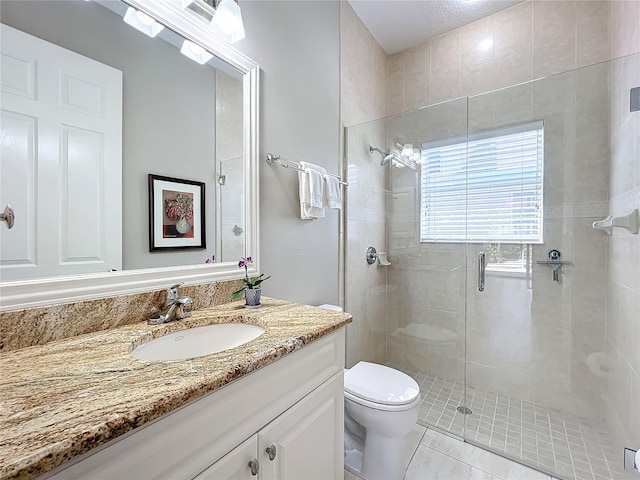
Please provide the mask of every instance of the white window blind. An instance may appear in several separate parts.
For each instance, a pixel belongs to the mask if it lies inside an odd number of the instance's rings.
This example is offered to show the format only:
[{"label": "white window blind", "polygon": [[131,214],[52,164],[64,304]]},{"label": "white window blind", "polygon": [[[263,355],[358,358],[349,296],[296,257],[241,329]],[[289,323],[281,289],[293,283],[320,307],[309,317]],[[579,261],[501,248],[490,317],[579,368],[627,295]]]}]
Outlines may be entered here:
[{"label": "white window blind", "polygon": [[542,243],[543,181],[543,125],[541,121],[473,134],[468,138],[426,143],[422,145],[420,241],[425,242],[477,242]]}]

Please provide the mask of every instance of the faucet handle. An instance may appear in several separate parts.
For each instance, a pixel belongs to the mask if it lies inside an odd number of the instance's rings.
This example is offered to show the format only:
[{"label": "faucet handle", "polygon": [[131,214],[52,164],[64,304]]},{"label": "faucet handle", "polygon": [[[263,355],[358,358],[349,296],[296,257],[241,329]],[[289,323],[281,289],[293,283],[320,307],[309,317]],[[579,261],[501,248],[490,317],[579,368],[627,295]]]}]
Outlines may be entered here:
[{"label": "faucet handle", "polygon": [[177,303],[181,305],[191,305],[193,304],[193,300],[191,297],[187,296],[180,296],[174,301]]},{"label": "faucet handle", "polygon": [[179,298],[179,293],[178,288],[184,283],[179,283],[174,285],[166,291],[165,307],[174,302]]}]

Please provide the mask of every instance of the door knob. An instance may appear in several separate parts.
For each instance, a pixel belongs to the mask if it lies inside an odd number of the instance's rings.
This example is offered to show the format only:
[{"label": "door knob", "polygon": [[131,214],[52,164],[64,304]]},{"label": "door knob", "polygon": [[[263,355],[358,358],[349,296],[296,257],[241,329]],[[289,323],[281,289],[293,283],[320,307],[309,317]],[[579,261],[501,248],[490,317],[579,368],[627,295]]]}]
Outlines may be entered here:
[{"label": "door knob", "polygon": [[4,221],[6,224],[8,229],[9,229],[13,228],[15,219],[15,215],[13,209],[10,204],[6,205],[2,213],[0,213],[0,221]]}]

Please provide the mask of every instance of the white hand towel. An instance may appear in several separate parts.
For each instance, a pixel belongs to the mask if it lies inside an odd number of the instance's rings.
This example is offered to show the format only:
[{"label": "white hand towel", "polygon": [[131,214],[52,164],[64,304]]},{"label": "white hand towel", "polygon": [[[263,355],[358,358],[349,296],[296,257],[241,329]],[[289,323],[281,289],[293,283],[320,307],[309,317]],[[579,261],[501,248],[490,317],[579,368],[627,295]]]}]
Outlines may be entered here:
[{"label": "white hand towel", "polygon": [[[310,170],[308,167],[309,164],[305,164],[301,162],[301,166],[305,169],[298,172],[299,186],[299,194],[301,215],[301,219],[316,219],[324,217],[324,209],[321,201],[319,206],[312,206],[311,181]],[[320,175],[321,185],[322,183],[322,177]],[[321,175],[321,171],[317,173]]]},{"label": "white hand towel", "polygon": [[324,208],[324,177],[326,174],[326,170],[320,166],[310,163],[304,162],[300,162],[301,167],[305,170],[309,177],[309,183],[310,203],[311,207],[320,208]]},{"label": "white hand towel", "polygon": [[330,175],[325,175],[326,188],[325,191],[326,203],[325,203],[328,208],[335,209],[341,209],[342,203],[341,191],[340,184],[338,178]]}]

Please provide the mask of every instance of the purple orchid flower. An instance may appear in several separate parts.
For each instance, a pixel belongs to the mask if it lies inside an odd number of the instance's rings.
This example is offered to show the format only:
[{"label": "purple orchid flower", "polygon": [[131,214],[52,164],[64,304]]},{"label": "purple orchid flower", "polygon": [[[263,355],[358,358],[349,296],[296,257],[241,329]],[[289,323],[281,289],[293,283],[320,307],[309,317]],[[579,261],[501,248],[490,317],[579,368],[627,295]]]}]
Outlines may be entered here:
[{"label": "purple orchid flower", "polygon": [[248,265],[253,263],[253,258],[250,256],[246,257],[242,257],[238,263],[238,268],[245,268],[245,278],[243,281],[245,285],[242,289],[238,290],[232,294],[232,299],[236,299],[241,295],[245,288],[255,289],[259,287],[262,282],[271,277],[269,276],[265,278],[263,273],[257,276],[249,279],[248,274]]}]

